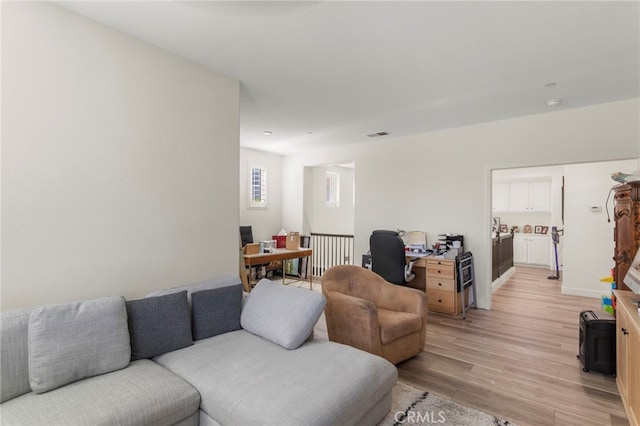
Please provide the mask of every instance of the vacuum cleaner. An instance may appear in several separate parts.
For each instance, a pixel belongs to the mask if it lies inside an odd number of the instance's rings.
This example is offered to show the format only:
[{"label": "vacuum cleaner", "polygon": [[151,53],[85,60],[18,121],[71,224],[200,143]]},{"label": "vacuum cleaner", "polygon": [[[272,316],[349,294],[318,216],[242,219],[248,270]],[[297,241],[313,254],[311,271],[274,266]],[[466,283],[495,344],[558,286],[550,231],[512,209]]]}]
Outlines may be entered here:
[{"label": "vacuum cleaner", "polygon": [[555,275],[549,276],[548,277],[549,280],[559,280],[560,278],[559,266],[558,257],[558,247],[560,235],[564,230],[558,230],[556,226],[552,226],[552,241],[554,246],[555,260]]}]

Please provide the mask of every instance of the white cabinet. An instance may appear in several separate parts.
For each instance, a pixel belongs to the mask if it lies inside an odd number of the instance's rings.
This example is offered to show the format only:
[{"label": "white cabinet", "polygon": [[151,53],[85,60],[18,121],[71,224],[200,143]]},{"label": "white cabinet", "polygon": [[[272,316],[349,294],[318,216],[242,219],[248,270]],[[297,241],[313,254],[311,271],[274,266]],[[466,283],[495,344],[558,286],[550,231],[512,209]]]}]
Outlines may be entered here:
[{"label": "white cabinet", "polygon": [[534,181],[517,181],[509,182],[509,211],[529,212],[540,211],[550,211],[550,180],[536,180]]},{"label": "white cabinet", "polygon": [[530,234],[514,234],[513,259],[514,263],[532,265],[539,265],[550,266],[551,238],[547,236],[534,235]]},{"label": "white cabinet", "polygon": [[492,210],[500,212],[501,211],[507,211],[509,207],[509,182],[496,182],[493,184],[492,195]]},{"label": "white cabinet", "polygon": [[549,212],[551,208],[550,196],[551,192],[551,179],[543,178],[532,180],[518,180],[494,182],[492,188],[492,208],[494,212]]}]

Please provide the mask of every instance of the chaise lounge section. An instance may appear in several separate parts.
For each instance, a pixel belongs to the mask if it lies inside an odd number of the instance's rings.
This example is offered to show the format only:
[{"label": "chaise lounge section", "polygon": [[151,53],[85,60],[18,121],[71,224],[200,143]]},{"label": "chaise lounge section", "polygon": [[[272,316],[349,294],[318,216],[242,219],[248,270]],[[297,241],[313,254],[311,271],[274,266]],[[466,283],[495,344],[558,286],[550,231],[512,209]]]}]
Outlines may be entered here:
[{"label": "chaise lounge section", "polygon": [[[1,334],[1,422],[8,425],[43,424],[195,425],[260,424],[377,424],[391,408],[391,391],[397,380],[397,369],[382,358],[348,346],[310,337],[313,327],[325,305],[325,298],[318,292],[284,286],[263,280],[243,299],[239,277],[222,277],[210,281],[154,293],[135,302],[118,297],[42,307],[2,313]],[[98,354],[72,338],[74,333],[92,347],[111,348]],[[189,320],[188,337],[184,335],[185,305]],[[56,338],[66,340],[61,352],[55,349]],[[69,347],[75,352],[71,366],[67,362]],[[70,328],[71,336],[55,331]],[[85,329],[79,335],[74,325]]]}]

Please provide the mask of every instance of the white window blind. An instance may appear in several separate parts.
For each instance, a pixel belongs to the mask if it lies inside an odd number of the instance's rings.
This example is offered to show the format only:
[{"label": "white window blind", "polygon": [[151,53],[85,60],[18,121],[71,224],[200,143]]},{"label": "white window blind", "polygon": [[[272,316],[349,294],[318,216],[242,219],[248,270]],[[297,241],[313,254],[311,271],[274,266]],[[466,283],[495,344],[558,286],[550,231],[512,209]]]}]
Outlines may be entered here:
[{"label": "white window blind", "polygon": [[327,207],[339,207],[339,180],[340,174],[333,172],[326,172],[326,197],[325,199]]},{"label": "white window blind", "polygon": [[250,200],[249,207],[256,208],[267,208],[267,173],[266,168],[258,166],[250,168],[250,186],[249,190],[250,196]]}]

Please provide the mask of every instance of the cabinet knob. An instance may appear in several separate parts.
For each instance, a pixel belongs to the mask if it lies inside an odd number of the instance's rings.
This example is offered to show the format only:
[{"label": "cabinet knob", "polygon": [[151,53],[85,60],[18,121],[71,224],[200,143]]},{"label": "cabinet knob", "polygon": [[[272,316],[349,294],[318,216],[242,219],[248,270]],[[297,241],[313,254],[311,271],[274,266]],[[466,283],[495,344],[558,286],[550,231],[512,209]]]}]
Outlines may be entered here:
[{"label": "cabinet knob", "polygon": [[439,274],[442,272],[439,270],[437,270],[437,273]]},{"label": "cabinet knob", "polygon": [[442,283],[438,283],[438,286],[442,286]]},{"label": "cabinet knob", "polygon": [[442,300],[440,299],[437,301],[440,303],[442,303]]},{"label": "cabinet knob", "polygon": [[621,330],[623,333],[623,335],[628,335],[629,333],[626,328],[621,328]]}]

